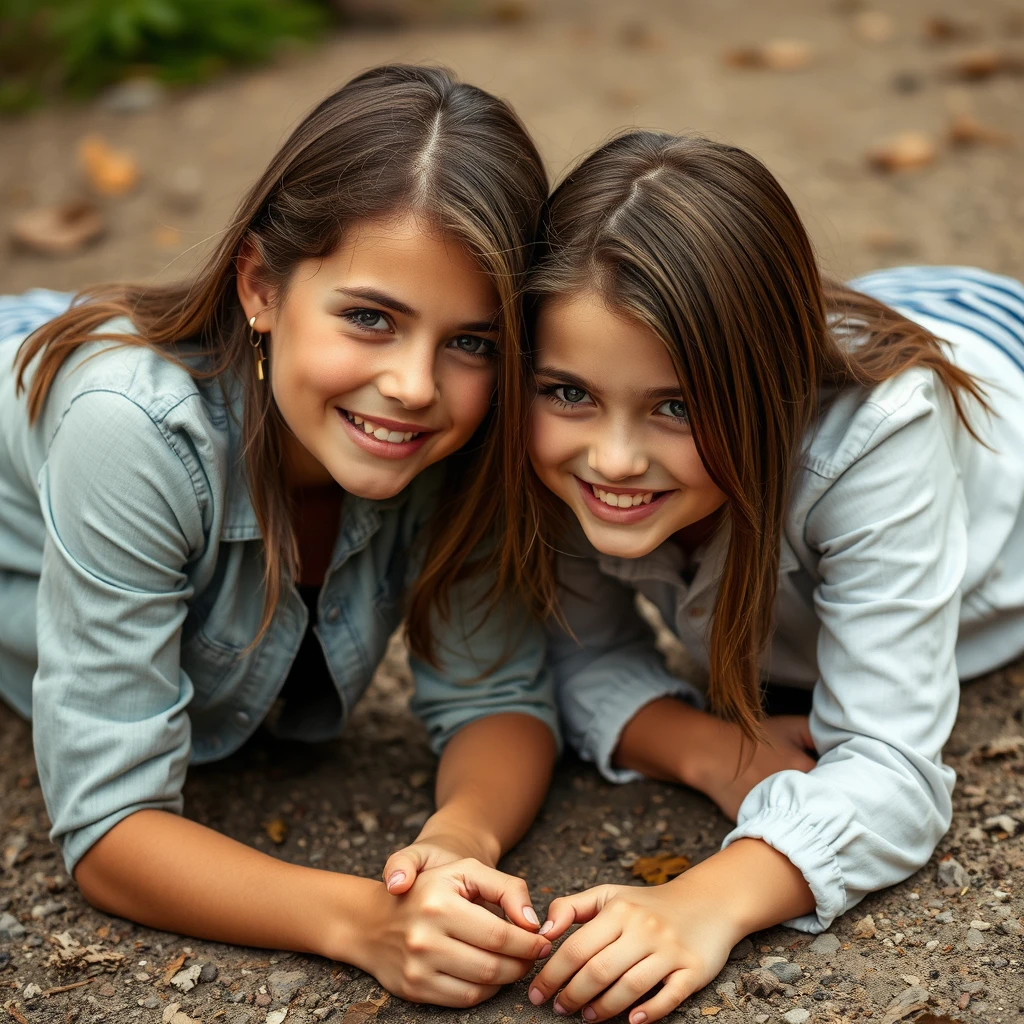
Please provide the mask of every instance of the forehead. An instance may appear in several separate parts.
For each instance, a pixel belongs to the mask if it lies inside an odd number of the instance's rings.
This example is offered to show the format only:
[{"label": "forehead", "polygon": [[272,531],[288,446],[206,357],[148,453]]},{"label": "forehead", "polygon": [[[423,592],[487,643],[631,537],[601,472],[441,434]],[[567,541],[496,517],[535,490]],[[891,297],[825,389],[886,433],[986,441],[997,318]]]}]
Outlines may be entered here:
[{"label": "forehead", "polygon": [[597,292],[588,291],[544,300],[538,315],[535,334],[535,361],[537,368],[547,367],[573,372],[606,392],[641,392],[674,385],[678,377],[668,350],[659,337],[649,328],[610,308]]}]

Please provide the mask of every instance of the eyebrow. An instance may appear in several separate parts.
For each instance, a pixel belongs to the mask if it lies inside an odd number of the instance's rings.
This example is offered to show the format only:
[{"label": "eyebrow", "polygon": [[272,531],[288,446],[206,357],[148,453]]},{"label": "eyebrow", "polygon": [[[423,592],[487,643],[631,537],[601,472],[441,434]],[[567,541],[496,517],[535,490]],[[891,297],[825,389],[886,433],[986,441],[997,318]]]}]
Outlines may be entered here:
[{"label": "eyebrow", "polygon": [[[356,299],[361,299],[375,303],[395,312],[406,316],[415,317],[420,315],[414,308],[394,297],[374,288],[335,288],[334,292]],[[497,315],[491,320],[473,321],[459,325],[455,330],[478,333],[493,333],[498,332]]]},{"label": "eyebrow", "polygon": [[[535,369],[535,376],[547,378],[584,390],[591,394],[600,394],[600,389],[589,383],[586,379],[568,371],[549,366],[542,366]],[[641,401],[645,402],[649,401],[681,398],[681,387],[677,384],[673,386],[646,389],[640,392],[635,392],[637,398]]]}]

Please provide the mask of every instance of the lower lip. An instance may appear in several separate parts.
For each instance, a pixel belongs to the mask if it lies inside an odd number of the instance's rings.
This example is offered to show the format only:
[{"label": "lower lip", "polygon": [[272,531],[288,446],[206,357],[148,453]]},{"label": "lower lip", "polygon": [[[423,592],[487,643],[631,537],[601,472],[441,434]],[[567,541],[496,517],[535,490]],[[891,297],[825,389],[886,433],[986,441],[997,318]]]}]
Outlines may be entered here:
[{"label": "lower lip", "polygon": [[376,457],[395,460],[406,458],[418,451],[429,439],[434,432],[423,432],[417,437],[408,441],[394,443],[381,440],[366,432],[361,425],[357,425],[350,421],[346,415],[341,409],[336,409],[344,427],[346,428],[355,444]]},{"label": "lower lip", "polygon": [[649,503],[625,508],[613,507],[601,501],[594,493],[590,485],[574,477],[588,509],[598,518],[604,521],[620,525],[629,525],[640,521],[655,513],[673,492],[668,491],[655,498]]}]

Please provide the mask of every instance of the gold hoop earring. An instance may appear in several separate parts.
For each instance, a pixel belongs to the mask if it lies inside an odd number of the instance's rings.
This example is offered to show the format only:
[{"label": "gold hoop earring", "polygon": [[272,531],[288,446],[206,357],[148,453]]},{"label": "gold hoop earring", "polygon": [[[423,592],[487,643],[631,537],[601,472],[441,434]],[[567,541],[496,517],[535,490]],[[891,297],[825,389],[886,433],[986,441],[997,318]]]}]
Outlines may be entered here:
[{"label": "gold hoop earring", "polygon": [[263,363],[265,362],[265,356],[262,344],[263,336],[255,330],[256,314],[248,320],[250,331],[250,344],[255,350],[255,357],[257,374],[258,380],[263,381],[264,377]]}]

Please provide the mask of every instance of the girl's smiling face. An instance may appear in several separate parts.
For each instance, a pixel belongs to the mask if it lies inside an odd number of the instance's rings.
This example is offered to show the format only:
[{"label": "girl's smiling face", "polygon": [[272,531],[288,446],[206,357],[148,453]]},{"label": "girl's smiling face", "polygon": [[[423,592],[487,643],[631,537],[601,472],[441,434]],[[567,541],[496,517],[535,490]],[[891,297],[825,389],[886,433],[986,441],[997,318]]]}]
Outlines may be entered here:
[{"label": "girl's smiling face", "polygon": [[486,416],[497,375],[496,351],[500,302],[495,286],[462,245],[414,215],[388,220],[359,221],[348,229],[338,250],[323,260],[308,260],[297,267],[279,301],[250,274],[238,276],[238,288],[247,317],[256,316],[255,330],[266,334],[267,381],[288,430],[284,448],[286,475],[293,487],[335,482],[350,493],[378,500],[398,494],[416,475],[464,445]]},{"label": "girl's smiling face", "polygon": [[674,366],[665,345],[650,329],[611,310],[597,292],[587,291],[544,300],[535,327],[534,361],[537,391],[531,414],[530,459],[540,481],[572,508],[591,543],[602,553],[625,558],[643,557],[677,532],[716,512],[727,500],[705,469],[691,433]]}]

